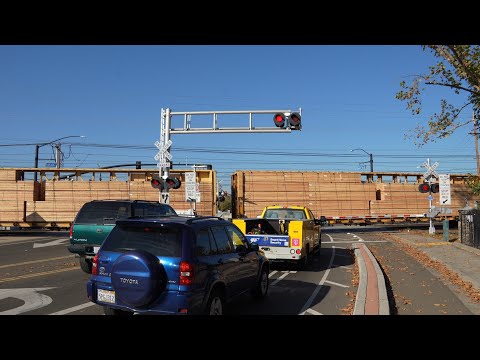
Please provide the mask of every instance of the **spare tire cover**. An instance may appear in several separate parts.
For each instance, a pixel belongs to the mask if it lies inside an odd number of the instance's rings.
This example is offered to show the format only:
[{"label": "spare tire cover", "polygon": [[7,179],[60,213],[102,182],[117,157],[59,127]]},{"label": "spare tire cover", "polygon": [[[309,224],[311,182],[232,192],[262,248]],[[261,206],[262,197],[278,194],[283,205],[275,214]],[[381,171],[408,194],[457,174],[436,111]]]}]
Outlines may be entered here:
[{"label": "spare tire cover", "polygon": [[130,251],[120,256],[113,264],[111,278],[113,287],[118,298],[123,302],[132,306],[144,306],[149,304],[159,296],[166,287],[167,280],[167,276],[162,264],[156,256],[148,252],[141,250]]}]

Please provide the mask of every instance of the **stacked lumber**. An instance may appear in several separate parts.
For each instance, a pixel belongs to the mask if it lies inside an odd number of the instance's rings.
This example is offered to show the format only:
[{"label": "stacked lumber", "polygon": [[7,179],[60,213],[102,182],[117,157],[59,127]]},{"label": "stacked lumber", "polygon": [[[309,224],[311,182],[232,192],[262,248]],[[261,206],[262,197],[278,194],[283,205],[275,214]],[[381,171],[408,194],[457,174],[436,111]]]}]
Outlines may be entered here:
[{"label": "stacked lumber", "polygon": [[15,200],[5,201],[1,200],[0,203],[0,222],[22,222],[24,218],[24,202],[17,201]]},{"label": "stacked lumber", "polygon": [[278,205],[289,206],[293,205],[310,207],[315,217],[323,216],[359,216],[369,212],[369,202],[376,199],[376,189],[375,184],[361,182],[361,177],[359,173],[311,172],[257,171],[236,171],[232,183],[236,197],[237,213],[250,217],[254,217],[260,214],[264,207],[270,205]]},{"label": "stacked lumber", "polygon": [[0,201],[16,201],[23,204],[24,201],[33,201],[35,194],[35,189],[38,193],[39,188],[38,184],[35,188],[33,181],[14,181],[8,180],[6,181],[0,181]]},{"label": "stacked lumber", "polygon": [[21,176],[22,172],[20,170],[12,169],[0,169],[0,182],[5,181],[14,181],[21,180]]}]

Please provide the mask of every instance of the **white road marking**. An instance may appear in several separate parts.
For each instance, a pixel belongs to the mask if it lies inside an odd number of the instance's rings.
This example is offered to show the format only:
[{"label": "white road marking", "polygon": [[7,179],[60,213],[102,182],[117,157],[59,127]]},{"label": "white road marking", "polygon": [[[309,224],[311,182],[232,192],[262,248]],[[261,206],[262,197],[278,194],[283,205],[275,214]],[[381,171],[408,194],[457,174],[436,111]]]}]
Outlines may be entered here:
[{"label": "white road marking", "polygon": [[296,271],[290,271],[290,273],[294,274],[298,272]]},{"label": "white road marking", "polygon": [[283,274],[272,283],[271,282],[270,286],[274,286],[276,284],[284,278],[290,273],[288,272],[287,272]]},{"label": "white road marking", "polygon": [[306,315],[304,314],[308,313],[312,315],[323,315],[323,314],[313,309],[310,309],[310,308],[306,310],[302,313],[298,315]]},{"label": "white road marking", "polygon": [[354,236],[358,238],[358,241],[363,242],[364,242],[364,238],[363,240],[360,236],[354,235]]},{"label": "white road marking", "polygon": [[83,304],[66,309],[54,313],[48,314],[51,315],[63,315],[67,314],[90,307],[91,306],[96,305],[98,305],[92,302],[88,302]]},{"label": "white road marking", "polygon": [[331,269],[335,255],[335,246],[332,246],[333,251],[332,252],[328,267],[325,272],[322,278],[313,292],[305,304],[302,308],[300,312],[300,314],[304,314],[306,310],[310,308],[313,301],[318,294],[326,279]]},{"label": "white road marking", "polygon": [[273,270],[275,271],[270,272],[269,277],[273,276],[276,272],[277,274],[277,270]]},{"label": "white road marking", "polygon": [[334,266],[342,268],[349,270],[351,270],[351,267],[341,265],[335,264],[334,265]]},{"label": "white road marking", "polygon": [[338,286],[345,288],[347,288],[350,286],[346,285],[345,285],[331,281],[327,280],[324,282],[327,283]]},{"label": "white road marking", "polygon": [[53,301],[51,297],[45,295],[38,292],[39,291],[54,289],[54,287],[46,287],[44,288],[30,288],[8,289],[0,289],[0,300],[8,298],[14,298],[22,300],[24,304],[13,309],[1,312],[0,311],[0,315],[17,315],[26,312],[35,310],[43,307],[49,305]]},{"label": "white road marking", "polygon": [[69,241],[69,239],[61,238],[63,239],[60,239],[45,243],[35,243],[33,244],[33,248],[38,248],[52,246],[61,245],[65,245],[62,243]]},{"label": "white road marking", "polygon": [[328,238],[329,236],[330,242],[333,242],[333,240],[332,236],[328,235],[330,234],[325,234]]}]

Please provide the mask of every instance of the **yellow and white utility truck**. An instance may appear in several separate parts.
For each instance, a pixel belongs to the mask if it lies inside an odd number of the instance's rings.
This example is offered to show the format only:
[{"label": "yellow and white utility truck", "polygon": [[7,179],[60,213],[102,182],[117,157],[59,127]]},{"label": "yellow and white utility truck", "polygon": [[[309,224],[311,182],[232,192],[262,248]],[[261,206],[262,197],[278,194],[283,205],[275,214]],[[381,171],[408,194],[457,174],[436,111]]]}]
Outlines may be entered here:
[{"label": "yellow and white utility truck", "polygon": [[286,207],[274,205],[275,206],[267,206],[259,217],[247,219],[233,219],[232,221],[246,236],[251,243],[256,243],[265,254],[270,261],[283,261],[294,262],[298,264],[303,268],[308,264],[310,256],[316,251],[320,254],[321,244],[321,225],[326,224],[326,220],[323,216],[318,219],[314,218],[313,214],[308,208],[299,206],[290,206]]}]

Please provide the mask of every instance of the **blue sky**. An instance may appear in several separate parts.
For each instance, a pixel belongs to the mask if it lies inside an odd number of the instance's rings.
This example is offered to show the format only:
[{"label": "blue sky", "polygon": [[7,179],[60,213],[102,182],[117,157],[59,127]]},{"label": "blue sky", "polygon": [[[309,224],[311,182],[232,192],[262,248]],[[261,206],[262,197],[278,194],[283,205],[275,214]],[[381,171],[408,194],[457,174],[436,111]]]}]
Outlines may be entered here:
[{"label": "blue sky", "polygon": [[[361,151],[349,152],[355,148],[362,148],[373,155],[375,171],[401,171],[424,172],[418,168],[428,157],[440,163],[438,170],[442,173],[460,173],[475,172],[474,140],[468,129],[460,129],[453,137],[419,148],[410,140],[404,140],[404,133],[427,119],[429,114],[439,109],[439,91],[428,91],[424,97],[425,111],[422,116],[412,116],[403,103],[394,98],[401,81],[411,75],[421,73],[434,62],[433,56],[419,46],[335,46],[319,45],[297,46],[181,46],[0,46],[0,144],[43,143],[69,135],[85,135],[86,138],[63,139],[64,167],[97,167],[136,162],[153,163],[156,152],[154,142],[159,139],[161,108],[169,108],[173,111],[302,109],[302,130],[286,134],[228,134],[172,135],[173,163],[210,163],[216,169],[223,184],[228,185],[230,176],[236,170],[262,169],[269,170],[348,171],[368,170],[368,156]],[[32,167],[34,162],[34,146],[0,147],[0,167]],[[41,147],[40,166],[52,161],[52,150],[50,146]],[[246,126],[246,120],[233,118],[220,118],[221,125],[229,126],[238,121],[238,126]],[[270,116],[261,118],[262,126],[274,126]],[[461,97],[449,93],[447,99],[459,104]],[[210,121],[192,118],[196,127]],[[274,156],[261,153],[273,150],[285,154]],[[471,111],[465,111],[463,119],[471,118]],[[99,143],[116,147],[98,147]],[[241,151],[253,151],[257,154],[246,154]]]}]

